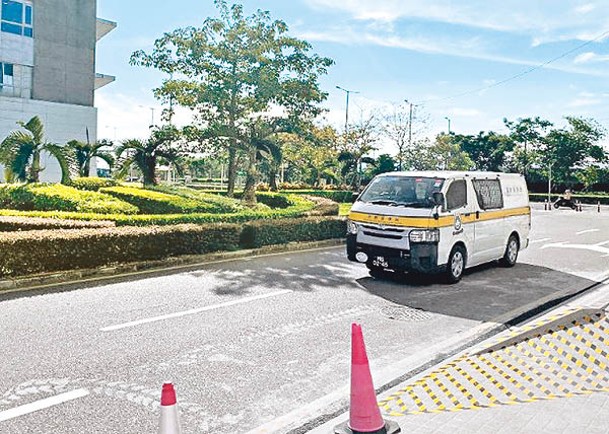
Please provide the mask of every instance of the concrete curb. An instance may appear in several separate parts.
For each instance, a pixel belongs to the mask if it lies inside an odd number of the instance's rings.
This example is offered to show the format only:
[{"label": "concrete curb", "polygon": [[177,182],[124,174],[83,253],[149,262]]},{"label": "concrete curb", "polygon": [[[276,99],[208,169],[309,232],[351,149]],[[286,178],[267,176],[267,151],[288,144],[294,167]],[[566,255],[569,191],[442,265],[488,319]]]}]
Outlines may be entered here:
[{"label": "concrete curb", "polygon": [[26,276],[0,280],[0,296],[7,294],[25,291],[36,290],[67,284],[87,283],[137,275],[143,275],[168,271],[176,271],[214,263],[236,260],[243,258],[271,255],[284,253],[328,248],[340,246],[345,243],[345,239],[333,239],[328,240],[309,242],[296,242],[279,245],[272,245],[259,248],[224,252],[220,252],[198,255],[187,255],[151,261],[145,261],[114,265],[90,269],[70,270]]}]

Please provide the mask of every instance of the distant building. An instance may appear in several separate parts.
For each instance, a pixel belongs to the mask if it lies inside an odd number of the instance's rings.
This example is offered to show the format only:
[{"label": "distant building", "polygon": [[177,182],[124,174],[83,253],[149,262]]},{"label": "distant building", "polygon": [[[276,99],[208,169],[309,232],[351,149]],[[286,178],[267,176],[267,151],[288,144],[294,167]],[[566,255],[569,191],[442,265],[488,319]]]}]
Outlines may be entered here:
[{"label": "distant building", "polygon": [[[95,90],[113,81],[115,77],[95,73],[96,42],[116,27],[116,23],[96,18],[97,0],[1,0],[0,9],[0,142],[12,131],[18,128],[17,121],[27,121],[37,114],[44,123],[46,140],[62,145],[73,139],[93,143],[97,138],[97,111],[94,105]],[[41,174],[41,181],[60,181],[60,171],[56,162],[44,155],[41,163],[45,169]],[[5,179],[0,172],[0,183]],[[92,175],[97,170],[93,164]]]}]

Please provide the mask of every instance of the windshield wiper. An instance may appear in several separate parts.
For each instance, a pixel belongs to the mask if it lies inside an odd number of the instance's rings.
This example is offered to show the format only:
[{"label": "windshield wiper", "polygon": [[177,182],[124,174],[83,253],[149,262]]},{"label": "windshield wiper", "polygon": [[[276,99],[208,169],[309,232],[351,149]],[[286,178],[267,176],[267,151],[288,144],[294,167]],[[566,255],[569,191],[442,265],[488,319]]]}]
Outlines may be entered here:
[{"label": "windshield wiper", "polygon": [[369,203],[377,205],[387,205],[396,206],[397,204],[397,202],[392,200],[373,200],[375,201],[370,201]]},{"label": "windshield wiper", "polygon": [[415,202],[410,202],[406,203],[402,202],[403,203],[397,203],[396,206],[411,207],[418,208],[422,208],[427,207],[425,203],[423,202],[417,201]]}]

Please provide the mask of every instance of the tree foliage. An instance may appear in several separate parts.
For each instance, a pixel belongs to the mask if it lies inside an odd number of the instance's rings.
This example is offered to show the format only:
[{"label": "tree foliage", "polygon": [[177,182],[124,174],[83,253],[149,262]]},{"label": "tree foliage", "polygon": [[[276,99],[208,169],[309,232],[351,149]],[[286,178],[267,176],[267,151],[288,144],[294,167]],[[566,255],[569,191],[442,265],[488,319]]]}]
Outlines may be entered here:
[{"label": "tree foliage", "polygon": [[318,80],[334,62],[310,52],[312,47],[307,42],[288,35],[288,27],[283,21],[273,20],[268,12],[259,10],[247,17],[241,5],[228,5],[225,0],[214,0],[220,16],[207,18],[200,28],[188,27],[169,32],[157,40],[151,53],[140,51],[133,53],[131,60],[132,64],[155,68],[170,75],[155,91],[155,95],[164,102],[172,101],[196,111],[200,128],[205,139],[218,141],[229,149],[229,196],[233,193],[237,164],[237,152],[245,152],[249,185],[254,184],[257,178],[256,166],[260,144],[269,142],[273,134],[298,130],[302,123],[310,121],[322,111],[319,105],[327,96],[319,87]]}]

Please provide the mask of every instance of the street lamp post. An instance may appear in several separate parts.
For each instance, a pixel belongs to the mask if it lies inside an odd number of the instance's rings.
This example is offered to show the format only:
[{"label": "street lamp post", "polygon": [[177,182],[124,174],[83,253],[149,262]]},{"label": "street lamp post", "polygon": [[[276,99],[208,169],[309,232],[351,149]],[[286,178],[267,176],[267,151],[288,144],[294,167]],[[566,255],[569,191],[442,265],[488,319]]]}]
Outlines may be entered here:
[{"label": "street lamp post", "polygon": [[339,86],[336,86],[336,88],[345,92],[346,94],[346,103],[345,124],[345,133],[349,132],[348,131],[349,110],[349,98],[351,93],[357,94],[361,92],[357,91],[349,90],[343,88]]},{"label": "street lamp post", "polygon": [[[337,85],[336,88],[345,92],[346,94],[346,99],[345,122],[345,143],[348,139],[348,131],[349,111],[349,98],[351,93],[357,94],[361,92],[350,90],[345,89]],[[361,173],[362,166],[361,159],[361,155],[358,162],[358,171],[357,176],[360,177]],[[359,178],[358,183],[359,185]]]},{"label": "street lamp post", "polygon": [[447,119],[448,125],[448,135],[452,134],[451,133],[451,119],[449,117],[445,117],[446,121]]}]

